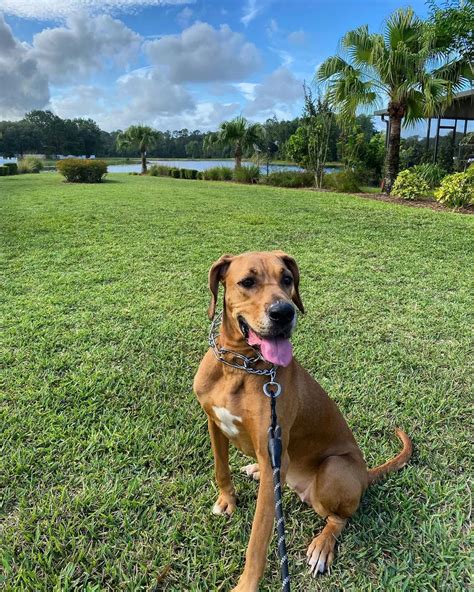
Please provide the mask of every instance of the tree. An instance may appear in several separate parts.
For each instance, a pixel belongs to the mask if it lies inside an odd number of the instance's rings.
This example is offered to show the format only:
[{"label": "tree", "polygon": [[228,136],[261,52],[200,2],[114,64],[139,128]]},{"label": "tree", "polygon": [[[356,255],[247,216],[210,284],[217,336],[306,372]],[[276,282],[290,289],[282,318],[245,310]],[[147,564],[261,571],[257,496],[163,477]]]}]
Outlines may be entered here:
[{"label": "tree", "polygon": [[156,143],[156,132],[151,127],[139,125],[134,125],[118,135],[116,140],[118,150],[134,149],[140,153],[141,159],[141,174],[147,174],[147,152]]},{"label": "tree", "polygon": [[431,8],[430,22],[434,29],[439,45],[444,47],[449,51],[456,52],[464,57],[469,63],[472,70],[474,59],[474,0],[445,0],[442,6],[438,6],[433,0],[429,0],[429,4]]},{"label": "tree", "polygon": [[389,193],[398,173],[402,119],[405,126],[423,118],[434,116],[445,105],[450,104],[454,92],[460,89],[471,76],[470,69],[465,59],[461,56],[451,57],[447,55],[446,49],[440,46],[434,29],[416,17],[412,9],[400,10],[394,12],[386,21],[383,35],[370,33],[366,25],[349,32],[342,38],[342,47],[348,55],[347,59],[340,55],[331,56],[318,68],[317,77],[320,82],[328,82],[328,95],[330,103],[346,118],[354,117],[358,108],[372,108],[379,102],[388,98],[389,133],[388,148],[385,161],[385,190]]},{"label": "tree", "polygon": [[314,174],[316,188],[322,187],[323,177],[328,154],[331,135],[335,122],[334,114],[329,107],[327,98],[321,99],[321,97],[314,99],[310,90],[304,85],[305,105],[301,124],[288,141],[287,148],[288,155],[306,169]]},{"label": "tree", "polygon": [[258,142],[261,134],[261,128],[260,124],[253,124],[249,122],[242,116],[235,117],[235,119],[221,123],[216,134],[208,136],[209,140],[206,141],[205,149],[208,149],[210,144],[216,143],[222,146],[229,146],[233,149],[235,161],[235,168],[240,168],[242,163],[242,159],[244,151],[253,150],[253,145]]}]

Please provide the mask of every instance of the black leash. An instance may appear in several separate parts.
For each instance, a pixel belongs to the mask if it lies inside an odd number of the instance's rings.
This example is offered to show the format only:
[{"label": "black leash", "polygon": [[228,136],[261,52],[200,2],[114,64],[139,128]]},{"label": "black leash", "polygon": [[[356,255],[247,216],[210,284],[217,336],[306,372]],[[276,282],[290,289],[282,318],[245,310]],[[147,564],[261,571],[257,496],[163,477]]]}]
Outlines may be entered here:
[{"label": "black leash", "polygon": [[268,430],[268,447],[271,464],[273,471],[273,476],[276,524],[278,540],[277,545],[280,564],[280,572],[282,584],[281,588],[283,592],[290,592],[290,580],[288,560],[285,537],[285,527],[283,509],[281,482],[281,455],[282,451],[281,434],[281,429],[278,423],[276,408],[276,398],[281,394],[281,388],[280,384],[275,382],[273,376],[271,382],[265,383],[263,388],[264,394],[270,398],[271,412],[271,424]]},{"label": "black leash", "polygon": [[[271,409],[271,422],[268,432],[268,448],[273,474],[275,509],[276,522],[278,541],[277,545],[280,563],[280,570],[283,592],[290,592],[290,581],[288,561],[285,538],[285,526],[283,512],[281,482],[281,455],[282,451],[281,436],[281,429],[278,423],[276,408],[276,399],[281,393],[281,385],[275,381],[276,375],[276,367],[261,369],[253,367],[257,362],[265,361],[256,349],[255,356],[251,358],[239,353],[219,347],[217,340],[219,335],[218,328],[222,320],[222,314],[215,317],[211,325],[209,336],[209,344],[218,361],[251,374],[270,377],[270,380],[263,385],[263,392],[270,399]],[[225,358],[229,354],[233,361]]]}]

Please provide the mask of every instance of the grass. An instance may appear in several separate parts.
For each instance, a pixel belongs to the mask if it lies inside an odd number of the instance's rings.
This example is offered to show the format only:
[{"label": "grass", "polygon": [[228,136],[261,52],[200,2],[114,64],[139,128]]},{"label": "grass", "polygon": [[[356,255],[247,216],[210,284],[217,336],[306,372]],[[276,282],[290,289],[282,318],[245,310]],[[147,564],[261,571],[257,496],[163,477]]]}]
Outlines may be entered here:
[{"label": "grass", "polygon": [[[336,194],[113,174],[102,185],[67,185],[55,173],[0,178],[2,242],[3,312],[0,484],[0,586],[6,591],[133,591],[157,589],[183,591],[229,590],[241,571],[258,488],[237,471],[246,461],[236,450],[230,456],[241,506],[230,521],[212,516],[210,511],[216,496],[205,416],[191,391],[192,378],[206,346],[207,269],[222,252],[280,248],[296,256],[302,270],[302,295],[307,311],[294,338],[296,356],[338,402],[371,466],[383,462],[399,449],[391,430],[400,425],[414,438],[415,455],[405,470],[372,487],[342,537],[332,574],[316,581],[308,576],[304,560],[306,548],[322,521],[291,492],[285,493],[289,553],[295,591],[384,590],[462,590],[468,587],[468,477],[472,463],[470,432],[469,311],[473,309],[470,286],[473,245],[472,218],[454,213],[412,208]],[[279,589],[274,541],[262,591]]]}]

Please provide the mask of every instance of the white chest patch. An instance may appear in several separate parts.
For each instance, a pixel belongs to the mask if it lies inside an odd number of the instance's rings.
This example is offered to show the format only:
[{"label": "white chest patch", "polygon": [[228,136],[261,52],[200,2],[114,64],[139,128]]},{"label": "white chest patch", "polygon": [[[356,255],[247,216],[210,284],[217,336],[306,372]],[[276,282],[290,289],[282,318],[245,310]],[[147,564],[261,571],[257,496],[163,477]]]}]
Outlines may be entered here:
[{"label": "white chest patch", "polygon": [[241,417],[232,415],[225,407],[221,407],[213,406],[212,408],[219,422],[219,427],[226,435],[230,437],[234,437],[238,435],[239,431],[237,427],[234,422],[237,421],[242,421]]}]

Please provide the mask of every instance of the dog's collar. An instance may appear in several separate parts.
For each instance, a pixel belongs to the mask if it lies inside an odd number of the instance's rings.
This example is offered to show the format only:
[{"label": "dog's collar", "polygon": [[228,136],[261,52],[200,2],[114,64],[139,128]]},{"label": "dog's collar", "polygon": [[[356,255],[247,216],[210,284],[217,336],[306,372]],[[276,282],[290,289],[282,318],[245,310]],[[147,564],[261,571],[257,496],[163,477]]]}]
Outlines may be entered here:
[{"label": "dog's collar", "polygon": [[[244,371],[251,374],[265,376],[269,376],[272,383],[275,381],[276,373],[276,368],[273,364],[270,368],[263,369],[254,367],[259,362],[263,362],[267,363],[258,351],[253,348],[256,355],[252,357],[245,356],[244,354],[223,348],[218,345],[217,340],[219,336],[219,328],[222,322],[222,313],[217,313],[211,323],[208,341],[211,348],[217,360],[227,365]],[[225,357],[228,356],[234,361],[231,361]]]}]

